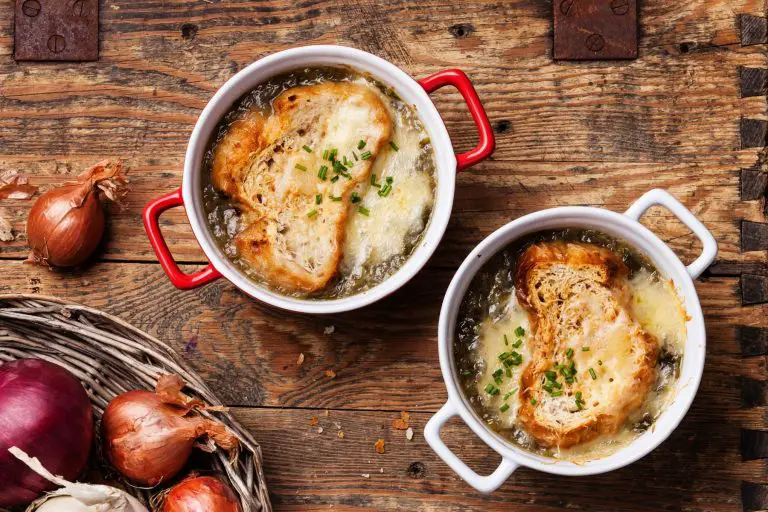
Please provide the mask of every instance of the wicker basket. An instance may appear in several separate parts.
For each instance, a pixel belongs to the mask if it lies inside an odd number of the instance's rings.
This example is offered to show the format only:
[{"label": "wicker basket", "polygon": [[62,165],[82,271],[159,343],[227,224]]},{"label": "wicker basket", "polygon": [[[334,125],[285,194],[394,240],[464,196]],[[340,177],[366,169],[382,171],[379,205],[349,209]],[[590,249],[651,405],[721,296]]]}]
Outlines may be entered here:
[{"label": "wicker basket", "polygon": [[[39,358],[61,365],[79,378],[87,391],[99,420],[104,409],[110,400],[118,394],[133,389],[153,389],[159,374],[174,373],[180,375],[187,384],[186,393],[211,405],[223,405],[204,383],[201,378],[184,363],[169,346],[116,317],[91,308],[50,297],[35,295],[0,295],[0,363],[21,358]],[[204,412],[208,416],[215,417],[227,425],[238,437],[242,446],[237,460],[231,464],[226,453],[218,449],[209,457],[211,468],[225,478],[241,499],[243,510],[247,512],[271,511],[262,465],[262,456],[260,447],[250,434],[227,413]],[[126,486],[127,490],[148,504],[150,497],[147,490]]]}]

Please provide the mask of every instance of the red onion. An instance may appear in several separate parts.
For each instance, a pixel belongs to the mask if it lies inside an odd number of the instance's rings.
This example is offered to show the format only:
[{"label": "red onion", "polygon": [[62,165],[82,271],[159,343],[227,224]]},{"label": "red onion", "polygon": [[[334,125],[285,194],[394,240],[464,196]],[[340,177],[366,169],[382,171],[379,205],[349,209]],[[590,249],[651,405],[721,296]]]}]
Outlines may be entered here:
[{"label": "red onion", "polygon": [[237,499],[231,489],[217,478],[211,477],[191,477],[181,482],[172,488],[167,495],[163,504],[162,512],[239,512],[240,508]]},{"label": "red onion", "polygon": [[54,474],[73,480],[82,472],[88,459],[93,437],[93,412],[88,396],[79,381],[62,367],[46,361],[35,359],[25,359],[6,363],[0,366],[0,484],[0,507],[29,503],[54,486],[31,470],[8,451],[14,445],[36,458]]}]

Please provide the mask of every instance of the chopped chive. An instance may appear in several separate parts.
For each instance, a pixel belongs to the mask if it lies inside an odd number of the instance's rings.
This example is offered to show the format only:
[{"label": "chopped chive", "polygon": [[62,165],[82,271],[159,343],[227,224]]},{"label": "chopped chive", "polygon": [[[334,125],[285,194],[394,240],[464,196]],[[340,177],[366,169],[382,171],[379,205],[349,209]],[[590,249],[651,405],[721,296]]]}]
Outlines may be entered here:
[{"label": "chopped chive", "polygon": [[322,195],[320,194],[316,194],[315,199],[315,204],[319,205],[320,204],[322,203]]},{"label": "chopped chive", "polygon": [[342,196],[334,196],[330,195],[329,198],[333,201],[337,201],[337,202],[342,200]]},{"label": "chopped chive", "polygon": [[356,191],[353,191],[351,195],[351,201],[354,205],[355,204],[361,201],[361,199],[359,195]]},{"label": "chopped chive", "polygon": [[386,183],[383,187],[381,187],[377,194],[381,197],[387,197],[392,190],[392,187],[390,183]]},{"label": "chopped chive", "polygon": [[536,399],[534,398],[530,400],[531,405],[535,406],[538,403]]},{"label": "chopped chive", "polygon": [[394,141],[390,141],[389,144],[392,149],[396,151],[399,151],[399,147],[398,146]]},{"label": "chopped chive", "polygon": [[353,151],[352,154],[355,160],[355,161],[359,161],[359,158],[357,154]]},{"label": "chopped chive", "polygon": [[319,212],[315,209],[313,209],[307,213],[307,217],[311,217],[309,218],[316,216],[318,213]]},{"label": "chopped chive", "polygon": [[573,357],[574,353],[573,349],[569,348],[566,351],[566,356],[569,360],[570,359]]},{"label": "chopped chive", "polygon": [[557,373],[553,371],[546,371],[545,374],[546,378],[551,381],[555,381],[557,378]]},{"label": "chopped chive", "polygon": [[347,159],[346,155],[344,155],[342,161],[343,165],[344,165],[349,168],[353,166],[353,162]]},{"label": "chopped chive", "polygon": [[510,368],[508,367],[507,367],[505,372],[507,377],[510,378],[512,377],[512,372]]},{"label": "chopped chive", "polygon": [[370,182],[372,186],[379,188],[381,187],[381,184],[377,183],[376,180],[376,176],[375,174],[371,174],[371,178]]},{"label": "chopped chive", "polygon": [[495,395],[499,394],[500,390],[499,388],[490,383],[485,387],[486,394],[487,393],[491,395]]},{"label": "chopped chive", "polygon": [[328,167],[325,165],[321,165],[318,171],[318,176],[321,180],[325,181],[327,179],[327,175]]},{"label": "chopped chive", "polygon": [[307,167],[301,164],[297,164],[296,163],[295,168],[301,171],[307,171]]},{"label": "chopped chive", "polygon": [[561,389],[562,389],[562,384],[559,383],[555,381],[552,382],[554,388]]},{"label": "chopped chive", "polygon": [[393,183],[393,177],[389,176],[385,178],[386,183],[391,184]]},{"label": "chopped chive", "polygon": [[503,371],[501,369],[497,369],[492,375],[493,378],[497,385],[500,385],[502,382]]},{"label": "chopped chive", "polygon": [[575,394],[576,401],[577,400],[581,400],[582,396],[582,392],[581,391],[577,391]]},{"label": "chopped chive", "polygon": [[519,339],[512,345],[515,348],[519,348],[521,345],[523,340]]},{"label": "chopped chive", "polygon": [[551,394],[552,397],[558,397],[563,395],[563,391],[561,390],[556,390],[558,391],[553,391]]},{"label": "chopped chive", "polygon": [[339,176],[337,174],[330,179],[331,184],[337,182],[339,180]]},{"label": "chopped chive", "polygon": [[500,361],[503,361],[510,357],[510,354],[507,352],[502,352],[498,357]]},{"label": "chopped chive", "polygon": [[308,153],[312,153],[312,150],[309,146],[305,145],[304,144],[302,148]]},{"label": "chopped chive", "polygon": [[367,160],[371,158],[372,157],[372,153],[370,151],[366,151],[360,155],[360,158],[363,160]]},{"label": "chopped chive", "polygon": [[503,396],[503,401],[507,401],[518,389],[519,388],[516,388],[511,391],[507,393]]},{"label": "chopped chive", "polygon": [[554,384],[552,381],[548,381],[542,386],[547,392],[552,393]]},{"label": "chopped chive", "polygon": [[366,141],[361,139],[358,143],[357,145],[357,149],[360,150],[362,150],[366,145]]},{"label": "chopped chive", "polygon": [[505,345],[509,345],[509,341],[507,336],[505,333],[503,337]]},{"label": "chopped chive", "polygon": [[335,160],[338,153],[338,150],[334,148],[334,149],[331,150],[329,156],[329,160],[333,161]]},{"label": "chopped chive", "polygon": [[505,403],[499,408],[500,412],[502,412],[503,413],[508,411],[510,407],[509,405]]},{"label": "chopped chive", "polygon": [[330,150],[329,149],[325,149],[322,155],[323,160],[328,160],[330,154]]},{"label": "chopped chive", "polygon": [[360,213],[366,216],[369,216],[370,211],[366,208],[362,206],[359,206],[358,210],[359,212]]},{"label": "chopped chive", "polygon": [[472,371],[470,370],[464,370],[460,373],[465,376],[470,376],[472,375]]},{"label": "chopped chive", "polygon": [[583,346],[582,349],[583,352],[587,352],[590,351],[590,347],[588,346]]},{"label": "chopped chive", "polygon": [[518,326],[515,331],[515,335],[519,337],[522,337],[525,333],[525,329],[521,327],[523,326]]},{"label": "chopped chive", "polygon": [[593,380],[596,380],[597,378],[596,372],[595,372],[593,368],[589,368],[589,372]]}]

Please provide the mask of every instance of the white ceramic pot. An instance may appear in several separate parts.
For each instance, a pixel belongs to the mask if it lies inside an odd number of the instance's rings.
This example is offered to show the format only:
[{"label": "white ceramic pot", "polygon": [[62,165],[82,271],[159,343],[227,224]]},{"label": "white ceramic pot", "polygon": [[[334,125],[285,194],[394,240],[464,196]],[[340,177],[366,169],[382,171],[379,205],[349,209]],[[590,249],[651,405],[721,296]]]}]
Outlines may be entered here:
[{"label": "white ceramic pot", "polygon": [[[712,235],[698,219],[670,194],[658,189],[646,193],[623,214],[591,207],[565,207],[549,209],[524,216],[500,228],[480,243],[467,257],[450,283],[442,306],[438,329],[440,366],[448,392],[448,401],[427,423],[424,434],[429,445],[464,480],[481,492],[494,492],[520,465],[548,473],[579,476],[602,473],[623,467],[646,455],[667,438],[688,411],[699,385],[705,360],[705,324],[693,281],[711,264],[717,254],[717,245]],[[687,335],[676,397],[650,429],[625,447],[610,456],[578,465],[533,454],[507,441],[489,429],[472,408],[460,390],[453,354],[454,332],[459,306],[472,279],[488,259],[512,242],[526,235],[541,231],[568,227],[593,229],[626,241],[650,258],[658,270],[673,281],[690,318],[686,325]],[[459,416],[482,440],[502,457],[501,463],[493,473],[487,476],[478,475],[458,458],[440,438],[441,427],[453,416]],[[654,205],[664,206],[679,218],[702,241],[703,253],[691,264],[686,267],[665,243],[638,221],[644,212]]]},{"label": "white ceramic pot", "polygon": [[[329,45],[303,47],[279,52],[258,60],[235,75],[218,90],[202,112],[195,126],[187,148],[181,188],[148,204],[143,215],[145,227],[160,264],[174,285],[182,289],[194,288],[223,276],[252,297],[283,309],[308,313],[332,313],[357,309],[380,299],[400,288],[420,270],[435,250],[445,231],[452,208],[456,172],[469,167],[488,157],[494,149],[493,131],[474,88],[465,74],[456,69],[447,70],[417,81],[394,65],[378,57],[357,49]],[[371,75],[383,83],[392,87],[405,102],[414,105],[430,137],[436,156],[437,190],[431,219],[420,243],[406,263],[393,275],[375,287],[352,296],[333,300],[305,300],[278,294],[250,280],[223,253],[211,236],[202,206],[201,178],[203,157],[209,139],[221,120],[241,97],[272,76],[309,66],[347,66]],[[175,262],[160,232],[159,217],[163,211],[183,204],[195,236],[210,263],[205,269],[194,274],[184,274]],[[456,156],[444,124],[428,93],[447,85],[454,86],[462,95],[479,132],[479,145],[469,151]]]}]

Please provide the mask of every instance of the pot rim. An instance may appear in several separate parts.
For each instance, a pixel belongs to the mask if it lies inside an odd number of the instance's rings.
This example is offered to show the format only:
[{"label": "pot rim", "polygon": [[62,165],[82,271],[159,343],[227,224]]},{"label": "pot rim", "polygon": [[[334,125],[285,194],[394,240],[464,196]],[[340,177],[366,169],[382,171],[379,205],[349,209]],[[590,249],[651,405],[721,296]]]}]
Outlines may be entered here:
[{"label": "pot rim", "polygon": [[[715,258],[717,244],[705,227],[672,196],[661,190],[652,190],[644,195],[624,214],[593,207],[557,207],[525,215],[501,227],[482,241],[465,259],[449,285],[441,309],[438,331],[438,347],[441,370],[448,394],[448,401],[442,410],[432,418],[425,429],[425,437],[434,450],[463,478],[482,492],[489,492],[500,486],[518,466],[524,466],[552,474],[582,476],[607,472],[623,467],[645,456],[665,440],[680,423],[692,404],[703,373],[706,335],[703,314],[693,281]],[[544,230],[564,227],[593,228],[624,240],[651,259],[660,272],[672,279],[690,317],[686,325],[687,333],[681,373],[674,398],[663,411],[652,428],[609,456],[578,464],[533,454],[497,435],[484,424],[468,403],[459,387],[453,356],[454,327],[460,304],[471,281],[488,259],[522,236]],[[502,463],[492,475],[485,477],[477,475],[448,450],[439,438],[440,427],[449,417],[459,415],[475,434],[502,457]],[[667,206],[701,238],[705,252],[687,268],[662,240],[638,221],[642,213],[655,203]]]},{"label": "pot rim", "polygon": [[[445,125],[435,106],[421,85],[397,66],[379,57],[355,48],[333,45],[315,45],[284,50],[264,57],[246,67],[231,78],[218,90],[203,110],[193,130],[186,153],[182,181],[182,195],[188,218],[196,238],[206,256],[217,271],[251,297],[277,307],[291,311],[318,314],[336,313],[358,309],[381,299],[397,290],[421,270],[436,249],[445,232],[451,214],[455,187],[456,157]],[[405,263],[392,275],[372,288],[350,296],[331,300],[295,298],[275,292],[249,279],[221,250],[212,238],[202,213],[199,180],[202,169],[202,158],[210,137],[222,118],[237,100],[267,78],[289,70],[311,65],[345,65],[357,70],[369,73],[377,79],[394,88],[404,101],[414,105],[429,135],[435,152],[437,185],[432,213],[421,239]]]}]

